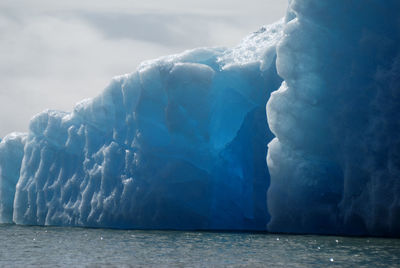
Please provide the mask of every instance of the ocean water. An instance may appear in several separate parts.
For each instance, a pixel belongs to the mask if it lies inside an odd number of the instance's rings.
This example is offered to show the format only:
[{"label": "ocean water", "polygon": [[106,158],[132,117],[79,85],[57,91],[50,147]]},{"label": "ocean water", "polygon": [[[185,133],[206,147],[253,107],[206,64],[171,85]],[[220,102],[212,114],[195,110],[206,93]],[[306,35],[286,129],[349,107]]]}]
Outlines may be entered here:
[{"label": "ocean water", "polygon": [[326,236],[298,235],[284,235],[252,233],[185,232],[181,231],[143,231],[53,227],[42,227],[7,225],[0,225],[0,267],[328,267],[332,266],[343,267],[400,267],[400,239],[364,238],[357,238]]}]

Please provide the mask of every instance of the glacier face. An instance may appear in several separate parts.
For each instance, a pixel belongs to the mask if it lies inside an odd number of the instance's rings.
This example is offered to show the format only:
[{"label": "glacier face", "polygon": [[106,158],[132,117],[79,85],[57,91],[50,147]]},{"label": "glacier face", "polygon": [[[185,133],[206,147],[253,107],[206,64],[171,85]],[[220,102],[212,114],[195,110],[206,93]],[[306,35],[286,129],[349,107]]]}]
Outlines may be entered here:
[{"label": "glacier face", "polygon": [[[400,1],[351,1],[289,0],[290,4],[285,19],[273,25],[264,27],[246,38],[235,49],[201,48],[143,63],[134,73],[118,77],[97,97],[79,102],[72,112],[46,111],[33,118],[28,135],[12,133],[0,142],[0,222],[23,224],[58,225],[126,228],[264,230],[276,232],[400,236],[400,113],[400,21],[398,17]],[[266,102],[268,122],[265,113]]]},{"label": "glacier face", "polygon": [[[11,157],[21,168],[17,177],[12,169],[12,180],[5,176],[0,176],[0,182],[16,185],[13,207],[9,202],[13,196],[6,194],[8,214],[3,222],[10,222],[10,208],[13,222],[19,224],[81,226],[127,228],[188,229],[230,229],[265,230],[269,219],[266,203],[266,192],[269,185],[269,176],[265,159],[267,144],[273,137],[268,127],[265,111],[265,104],[271,92],[278,88],[282,80],[277,74],[275,65],[276,53],[275,46],[282,36],[284,21],[262,28],[245,39],[234,49],[212,48],[201,48],[143,63],[135,73],[114,78],[110,85],[97,98],[85,100],[77,104],[72,112],[46,111],[34,117],[31,121],[28,135],[18,148],[18,157]],[[0,159],[0,167],[4,168],[9,165]],[[5,158],[11,158],[5,151]]]},{"label": "glacier face", "polygon": [[268,102],[267,109],[269,126],[276,137],[269,145],[268,156],[268,165],[271,176],[271,185],[268,191],[268,207],[272,218],[267,228],[271,231],[286,232],[400,236],[400,121],[398,116],[400,111],[400,23],[398,15],[400,8],[400,1],[344,1],[292,0],[290,7],[290,18],[285,30],[285,36],[278,46],[277,69],[285,81],[278,91],[274,92]]}]

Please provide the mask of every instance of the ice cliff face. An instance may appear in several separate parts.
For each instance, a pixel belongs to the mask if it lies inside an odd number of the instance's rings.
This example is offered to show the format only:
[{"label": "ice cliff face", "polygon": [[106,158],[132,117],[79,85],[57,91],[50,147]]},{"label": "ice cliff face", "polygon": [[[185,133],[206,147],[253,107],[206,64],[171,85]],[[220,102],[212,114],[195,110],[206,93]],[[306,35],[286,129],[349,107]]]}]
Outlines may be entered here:
[{"label": "ice cliff face", "polygon": [[268,191],[268,206],[272,219],[268,226],[269,230],[282,232],[350,234],[367,235],[400,235],[400,93],[400,38],[399,1],[337,1],[295,0],[291,2],[289,22],[285,29],[285,36],[278,46],[277,70],[285,80],[280,89],[272,94],[267,106],[269,126],[276,137],[269,145],[268,165],[271,176],[271,186]]},{"label": "ice cliff face", "polygon": [[278,88],[282,80],[277,74],[275,66],[276,51],[275,46],[282,35],[283,21],[263,28],[248,37],[235,49],[202,48],[144,63],[134,73],[115,78],[102,94],[93,99],[85,100],[76,105],[72,113],[45,111],[32,119],[26,141],[13,145],[18,156],[14,157],[6,152],[2,156],[13,161],[12,171],[6,161],[0,159],[0,167],[7,172],[0,177],[0,182],[6,183],[16,192],[2,193],[1,198],[7,201],[3,204],[7,209],[7,217],[3,217],[3,222],[13,221],[18,224],[62,225],[125,228],[201,229],[238,229],[265,230],[269,218],[266,205],[266,193],[269,183],[269,176],[265,160],[267,144],[272,138],[266,119],[265,104],[271,92]]},{"label": "ice cliff face", "polygon": [[12,223],[13,211],[13,205],[16,187],[19,177],[22,159],[24,154],[24,146],[27,134],[17,133],[12,133],[7,136],[2,140],[0,140],[0,223]]},{"label": "ice cliff face", "polygon": [[[278,232],[400,236],[400,93],[400,1],[350,1],[292,0],[285,19],[252,34],[234,49],[202,48],[144,63],[132,74],[115,78],[100,96],[77,104],[72,113],[45,111],[31,121],[29,135],[12,134],[0,142],[0,221],[22,224],[60,225],[129,228],[266,230]],[[264,112],[267,101],[268,122]]]}]

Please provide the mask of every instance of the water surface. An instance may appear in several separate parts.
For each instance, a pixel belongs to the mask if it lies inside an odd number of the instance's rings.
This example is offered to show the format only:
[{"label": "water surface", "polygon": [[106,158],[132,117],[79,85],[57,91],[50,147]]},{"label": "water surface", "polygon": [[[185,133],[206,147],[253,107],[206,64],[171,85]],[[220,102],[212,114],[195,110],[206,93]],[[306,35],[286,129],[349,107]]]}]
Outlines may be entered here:
[{"label": "water surface", "polygon": [[150,267],[287,267],[400,267],[400,239],[362,238],[335,237],[331,236],[256,234],[248,233],[185,232],[175,231],[145,231],[97,229],[54,227],[36,227],[9,225],[0,225],[0,267]]}]

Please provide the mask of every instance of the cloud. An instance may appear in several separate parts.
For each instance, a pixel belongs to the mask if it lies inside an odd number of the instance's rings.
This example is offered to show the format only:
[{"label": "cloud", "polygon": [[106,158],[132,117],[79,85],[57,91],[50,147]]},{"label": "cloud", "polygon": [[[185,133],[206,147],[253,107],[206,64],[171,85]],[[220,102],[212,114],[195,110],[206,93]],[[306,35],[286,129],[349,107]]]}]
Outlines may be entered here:
[{"label": "cloud", "polygon": [[[231,16],[223,16],[225,17],[193,14],[194,15],[182,14],[161,14],[153,13],[139,14],[117,13],[112,12],[100,13],[85,12],[79,14],[79,18],[83,19],[105,35],[106,38],[115,39],[129,39],[138,40],[160,44],[171,47],[184,48],[190,48],[199,45],[211,45],[215,43],[214,37],[211,33],[217,29],[221,25],[225,28],[236,28],[238,25]],[[189,33],[194,34],[188,38]],[[231,38],[224,43],[232,41]],[[237,35],[233,37],[237,40]]]},{"label": "cloud", "polygon": [[[31,117],[46,108],[65,110],[71,110],[74,103],[84,98],[96,96],[107,84],[113,76],[134,71],[141,61],[146,60],[200,46],[232,46],[249,32],[270,21],[259,22],[249,14],[245,15],[235,16],[235,7],[223,8],[223,4],[229,4],[226,0],[214,4],[214,9],[210,10],[211,1],[206,0],[192,3],[193,7],[187,1],[179,0],[172,1],[179,8],[175,9],[155,1],[143,1],[135,3],[119,0],[103,2],[91,0],[82,2],[74,0],[59,2],[43,0],[33,1],[3,0],[0,5],[0,137],[12,131],[26,131]],[[247,10],[255,10],[252,6]]]},{"label": "cloud", "polygon": [[[133,71],[140,62],[147,59],[177,52],[170,48],[145,41],[135,40],[116,40],[104,38],[103,35],[82,21],[75,19],[66,20],[52,17],[40,16],[21,22],[7,21],[8,28],[0,30],[1,41],[0,46],[0,99],[0,137],[13,130],[26,131],[31,116],[47,108],[67,110],[72,109],[73,104],[83,98],[95,96],[105,87],[112,76]],[[18,119],[14,116],[18,114]]]}]

